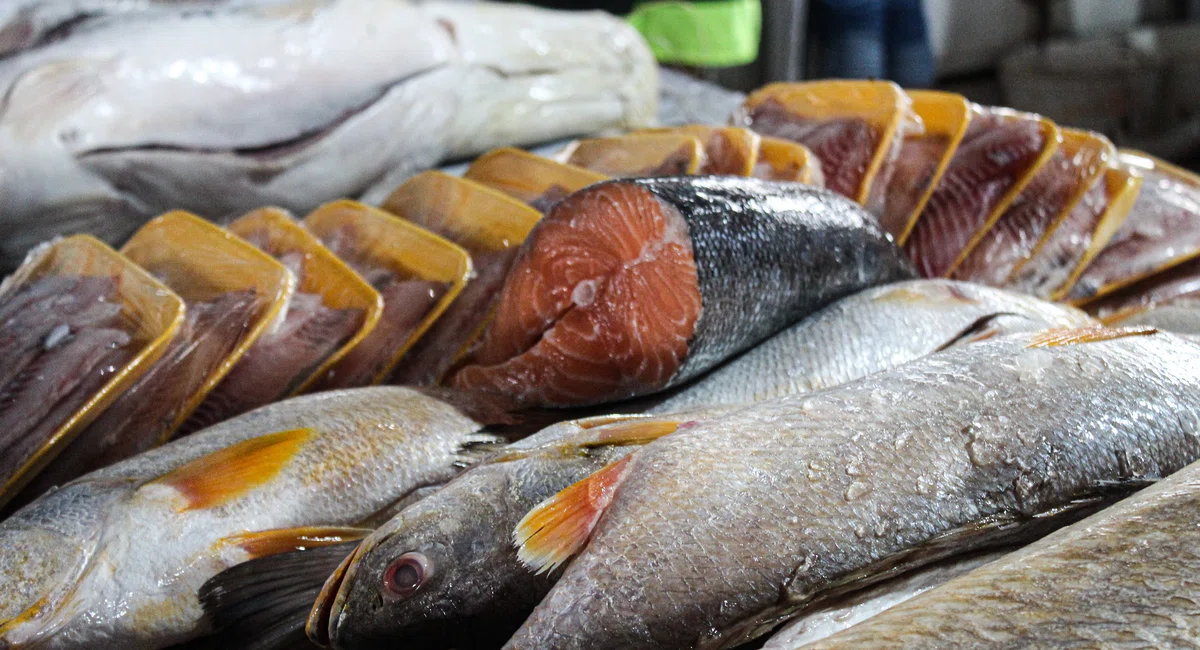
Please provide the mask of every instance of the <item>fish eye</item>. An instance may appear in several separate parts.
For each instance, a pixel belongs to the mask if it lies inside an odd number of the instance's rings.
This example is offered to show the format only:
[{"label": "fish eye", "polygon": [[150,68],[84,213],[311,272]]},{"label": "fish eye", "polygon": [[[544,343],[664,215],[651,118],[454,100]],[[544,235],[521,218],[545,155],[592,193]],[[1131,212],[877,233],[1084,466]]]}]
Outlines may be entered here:
[{"label": "fish eye", "polygon": [[388,595],[405,599],[417,591],[432,573],[432,563],[426,556],[418,552],[410,552],[402,555],[391,563],[383,574],[383,586]]}]

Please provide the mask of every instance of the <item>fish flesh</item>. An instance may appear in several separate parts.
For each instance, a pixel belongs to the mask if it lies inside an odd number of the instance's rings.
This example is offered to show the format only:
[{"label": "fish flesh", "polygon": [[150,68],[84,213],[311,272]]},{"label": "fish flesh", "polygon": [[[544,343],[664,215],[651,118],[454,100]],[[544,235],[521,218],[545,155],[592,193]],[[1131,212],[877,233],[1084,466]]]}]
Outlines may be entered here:
[{"label": "fish flesh", "polygon": [[899,244],[904,243],[917,217],[944,173],[954,152],[960,144],[970,119],[971,112],[969,103],[961,96],[935,91],[909,91],[913,111],[923,124],[920,130],[912,129],[905,134],[891,177],[886,187],[886,200],[883,211],[879,216],[882,227],[894,236]]},{"label": "fish flesh", "polygon": [[446,482],[497,438],[477,433],[481,426],[465,409],[403,387],[374,387],[299,397],[265,407],[86,476],[39,498],[0,524],[0,645],[7,648],[163,648],[206,631],[197,591],[209,576],[248,559],[362,534],[354,528],[421,486]]},{"label": "fish flesh", "polygon": [[502,148],[488,153],[475,160],[465,172],[462,177],[502,192],[529,205],[544,215],[557,203],[571,193],[592,184],[606,179],[606,175],[511,148]]},{"label": "fish flesh", "polygon": [[276,331],[263,334],[180,427],[180,435],[185,435],[289,396],[331,355],[359,330],[364,315],[361,309],[337,309],[325,306],[321,296],[313,293],[296,293],[290,298],[284,320]]},{"label": "fish flesh", "polygon": [[1105,248],[1086,268],[1066,297],[1077,304],[1098,297],[1200,254],[1200,229],[1195,226],[1200,217],[1200,177],[1167,164],[1133,152],[1121,151],[1121,161],[1139,170],[1144,177],[1140,192],[1129,215]]},{"label": "fish flesh", "polygon": [[390,195],[381,207],[461,246],[471,258],[472,275],[460,294],[399,362],[389,381],[404,385],[430,385],[439,383],[464,349],[476,340],[492,311],[497,296],[521,242],[541,217],[539,212],[504,194],[468,180],[430,171],[415,177]]},{"label": "fish flesh", "polygon": [[923,277],[943,277],[952,271],[1030,180],[1057,146],[1057,129],[1038,116],[990,107],[976,107],[965,134],[904,245]]},{"label": "fish flesh", "polygon": [[54,40],[0,59],[0,92],[5,98],[0,128],[0,194],[6,198],[0,228],[0,267],[13,268],[29,247],[56,234],[91,232],[110,243],[122,240],[151,216],[171,209],[188,209],[211,218],[239,215],[268,204],[303,214],[336,197],[363,195],[369,202],[381,199],[406,177],[444,160],[476,154],[497,146],[533,144],[614,127],[636,128],[651,123],[657,99],[657,65],[640,35],[626,22],[600,12],[562,12],[505,3],[413,2],[402,0],[299,0],[193,10],[128,12],[92,20]]},{"label": "fish flesh", "polygon": [[798,184],[772,183],[752,178],[692,177],[615,180],[592,185],[561,201],[532,231],[519,252],[502,291],[495,316],[475,352],[449,380],[456,389],[499,393],[530,406],[581,406],[646,395],[689,380],[835,300],[866,287],[913,277],[912,268],[871,216],[851,202],[826,191]]},{"label": "fish flesh", "polygon": [[24,282],[8,291],[0,303],[0,431],[0,485],[8,485],[76,412],[98,392],[137,353],[136,328],[124,317],[117,278],[106,276],[49,276]]},{"label": "fish flesh", "polygon": [[219,365],[226,360],[244,338],[262,308],[261,300],[251,290],[224,293],[207,302],[187,303],[184,323],[158,362],[122,394],[62,451],[18,496],[17,504],[27,503],[56,486],[145,451],[162,442],[172,433],[188,400],[199,391]]},{"label": "fish flesh", "polygon": [[1190,647],[1200,638],[1200,583],[1197,579],[1200,557],[1196,551],[1200,533],[1193,515],[1200,504],[1200,466],[1193,464],[1107,509],[994,562],[955,579],[809,648],[889,648],[952,647],[956,648],[1041,647]]},{"label": "fish flesh", "polygon": [[735,406],[834,387],[962,343],[974,342],[1015,332],[1092,325],[1096,322],[1080,310],[1044,302],[1024,295],[948,280],[916,280],[873,287],[838,301],[739,356],[650,408],[649,412],[663,414],[703,407]]},{"label": "fish flesh", "polygon": [[697,173],[705,151],[696,137],[679,133],[664,133],[648,132],[615,137],[589,139],[572,142],[556,159],[562,162],[609,176],[635,176],[642,177],[665,176],[678,176]]},{"label": "fish flesh", "polygon": [[[957,279],[1004,287],[1009,277],[1021,262],[1029,258],[1045,236],[1079,204],[1089,190],[1104,190],[1098,183],[1105,169],[1116,155],[1115,148],[1106,138],[1081,131],[1062,129],[1063,142],[955,270],[952,275]],[[1086,204],[1092,213],[1091,220],[1098,218],[1099,201]]]},{"label": "fish flesh", "polygon": [[1093,258],[1100,253],[1127,217],[1141,186],[1142,177],[1127,168],[1116,166],[1105,171],[1104,176],[1089,189],[1072,211],[1047,234],[1036,250],[1012,272],[1006,284],[1010,288],[1044,298],[1057,300],[1062,298]]},{"label": "fish flesh", "polygon": [[1086,305],[1087,310],[1105,322],[1119,320],[1134,313],[1158,306],[1170,305],[1182,301],[1200,301],[1200,254],[1197,257],[1118,290]]},{"label": "fish flesh", "polygon": [[772,181],[799,182],[819,187],[824,187],[824,179],[819,160],[812,152],[802,145],[790,141],[762,136],[759,140],[759,155],[751,174],[754,177]]},{"label": "fish flesh", "polygon": [[955,558],[920,569],[849,595],[826,606],[796,618],[775,634],[762,646],[762,650],[793,650],[824,639],[930,590],[954,578],[1007,555],[1011,550],[1003,550],[971,554],[964,558]]},{"label": "fish flesh", "polygon": [[759,403],[729,414],[685,424],[531,510],[515,532],[523,562],[542,573],[570,561],[557,583],[506,648],[725,648],[754,639],[821,598],[945,557],[1001,543],[1011,545],[1027,535],[1126,492],[1130,485],[1167,476],[1200,456],[1200,345],[1150,329],[1116,330],[1097,328],[1019,334],[945,351],[835,389]]}]

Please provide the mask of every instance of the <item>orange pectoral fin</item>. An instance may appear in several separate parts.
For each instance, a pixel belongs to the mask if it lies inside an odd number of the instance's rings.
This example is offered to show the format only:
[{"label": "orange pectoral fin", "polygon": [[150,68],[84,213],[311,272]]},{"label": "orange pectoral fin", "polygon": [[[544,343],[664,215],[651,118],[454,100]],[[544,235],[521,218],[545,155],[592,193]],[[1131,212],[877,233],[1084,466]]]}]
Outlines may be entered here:
[{"label": "orange pectoral fin", "polygon": [[247,533],[223,538],[218,544],[239,546],[253,558],[260,558],[283,553],[339,544],[362,539],[371,533],[371,529],[345,527],[298,527],[300,528],[278,529]]},{"label": "orange pectoral fin", "polygon": [[664,436],[675,432],[681,423],[675,421],[653,420],[634,420],[604,427],[596,430],[595,440],[582,445],[587,447],[608,446],[622,446],[643,445]]},{"label": "orange pectoral fin", "polygon": [[243,441],[192,461],[155,480],[150,484],[165,485],[173,488],[183,496],[187,503],[185,510],[206,509],[224,504],[268,482],[276,476],[314,434],[313,429],[298,429],[270,434]]},{"label": "orange pectoral fin", "polygon": [[1044,331],[1034,336],[1027,347],[1031,348],[1052,347],[1089,343],[1111,340],[1134,336],[1146,336],[1155,334],[1159,331],[1154,327],[1141,326],[1135,327],[1113,328],[1098,326],[1100,327],[1080,328],[1054,329]]},{"label": "orange pectoral fin", "polygon": [[604,511],[612,501],[616,489],[625,476],[629,458],[628,456],[605,467],[585,479],[566,488],[533,509],[519,522],[514,532],[514,542],[518,547],[518,557],[525,565],[539,574],[551,572],[583,548]]}]

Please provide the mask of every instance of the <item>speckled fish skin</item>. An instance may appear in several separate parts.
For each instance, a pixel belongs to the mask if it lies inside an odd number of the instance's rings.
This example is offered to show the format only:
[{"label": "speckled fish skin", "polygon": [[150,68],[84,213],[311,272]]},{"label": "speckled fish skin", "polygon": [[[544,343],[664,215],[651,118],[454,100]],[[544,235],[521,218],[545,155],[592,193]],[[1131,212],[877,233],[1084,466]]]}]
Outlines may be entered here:
[{"label": "speckled fish skin", "polygon": [[[449,647],[498,647],[511,635],[552,586],[557,575],[536,575],[521,564],[511,541],[512,530],[531,508],[560,490],[637,449],[634,445],[575,446],[584,439],[593,439],[604,427],[585,427],[587,420],[561,423],[506,448],[497,459],[480,464],[402,512],[366,539],[347,572],[336,601],[315,606],[330,607],[330,640],[334,648],[390,648],[402,643],[404,648],[438,650]],[[431,564],[431,577],[411,598],[385,598],[382,607],[378,606],[385,571],[398,557],[415,552],[423,554]]]},{"label": "speckled fish skin", "polygon": [[[250,557],[250,549],[228,538],[263,531],[306,526],[348,526],[363,521],[415,489],[450,479],[473,455],[463,447],[495,438],[475,433],[481,426],[447,404],[402,387],[376,387],[306,396],[273,404],[89,475],[39,498],[0,525],[0,648],[159,648],[187,640],[205,630],[197,591],[207,578]],[[200,476],[231,492],[205,504],[194,500],[205,496],[162,478],[213,453],[274,438],[301,430],[302,435],[285,436],[294,443],[266,478],[237,492],[238,473]],[[37,601],[41,610],[36,616],[20,616]]]},{"label": "speckled fish skin", "polygon": [[1200,534],[1195,515],[1200,509],[1200,464],[1193,464],[1172,476],[1076,524],[1063,529],[1007,557],[958,578],[809,648],[1091,648],[1196,647],[1200,642]]},{"label": "speckled fish skin", "polygon": [[1161,478],[1200,456],[1200,346],[1162,332],[1084,343],[1029,348],[1048,339],[1046,333],[1016,335],[945,351],[834,390],[760,403],[660,439],[629,456],[612,498],[584,547],[506,649],[728,648],[765,633],[815,597],[901,563],[913,566],[996,541],[985,522],[1027,518],[1053,511],[1121,481]]},{"label": "speckled fish skin", "polygon": [[652,413],[665,413],[703,406],[749,404],[753,402],[833,387],[907,362],[953,345],[1012,333],[1060,327],[1082,327],[1095,322],[1079,309],[1045,302],[1024,295],[951,280],[913,280],[867,289],[841,300],[771,338],[651,408]]}]

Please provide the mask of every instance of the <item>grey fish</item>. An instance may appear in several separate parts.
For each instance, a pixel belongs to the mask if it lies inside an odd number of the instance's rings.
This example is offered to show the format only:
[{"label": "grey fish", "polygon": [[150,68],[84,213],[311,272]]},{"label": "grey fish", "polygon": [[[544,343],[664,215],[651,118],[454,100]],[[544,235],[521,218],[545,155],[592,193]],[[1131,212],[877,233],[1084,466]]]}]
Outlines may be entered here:
[{"label": "grey fish", "polygon": [[344,527],[355,527],[422,486],[444,482],[480,457],[479,443],[495,443],[496,437],[479,433],[481,425],[450,404],[402,387],[377,387],[311,395],[275,403],[83,477],[37,499],[0,524],[0,648],[162,648],[206,631],[197,591],[208,577],[248,559],[356,535]]},{"label": "grey fish", "polygon": [[867,289],[835,303],[755,347],[653,407],[650,412],[665,413],[694,408],[744,404],[836,386],[964,342],[971,342],[1011,333],[1061,327],[1082,327],[1095,322],[1079,309],[1049,303],[1024,295],[951,280],[914,280]]},{"label": "grey fish", "polygon": [[964,558],[956,558],[918,569],[912,572],[868,588],[798,616],[779,631],[773,634],[763,646],[761,650],[791,650],[824,639],[924,593],[954,578],[1007,555],[1011,551],[1001,550],[968,555]]},{"label": "grey fish", "polygon": [[536,507],[516,529],[522,560],[543,572],[572,559],[555,586],[506,647],[515,649],[726,648],[756,638],[820,598],[863,586],[892,572],[992,544],[1009,543],[1061,520],[1055,514],[1073,513],[1128,490],[1126,485],[1167,476],[1200,456],[1200,345],[1154,330],[1112,330],[1100,328],[1015,335],[942,352],[836,389],[764,402],[695,424],[655,441]]},{"label": "grey fish", "polygon": [[559,12],[512,4],[381,0],[296,0],[227,4],[200,12],[186,7],[127,12],[95,18],[61,37],[0,59],[0,195],[5,199],[0,225],[0,266],[15,266],[28,247],[53,235],[89,231],[112,243],[121,240],[151,216],[175,208],[217,219],[274,204],[302,214],[333,198],[394,189],[402,178],[446,160],[475,154],[497,146],[530,144],[610,128],[643,126],[653,120],[657,95],[657,65],[638,32],[625,22],[601,12]]},{"label": "grey fish", "polygon": [[957,578],[809,648],[990,648],[1195,647],[1200,641],[1200,530],[1195,514],[1200,511],[1200,464],[1194,464],[1127,499],[993,563]]}]

